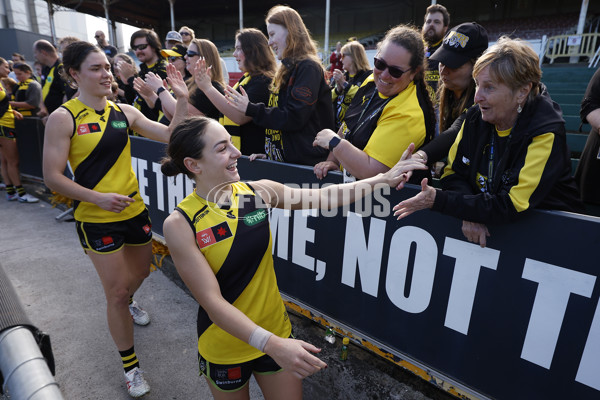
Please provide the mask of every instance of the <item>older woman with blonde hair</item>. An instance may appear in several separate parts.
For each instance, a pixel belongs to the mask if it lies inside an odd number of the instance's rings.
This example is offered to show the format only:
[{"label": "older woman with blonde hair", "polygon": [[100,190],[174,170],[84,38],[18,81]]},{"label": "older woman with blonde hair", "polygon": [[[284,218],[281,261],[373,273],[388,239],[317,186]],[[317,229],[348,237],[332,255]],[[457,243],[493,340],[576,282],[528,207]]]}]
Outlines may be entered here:
[{"label": "older woman with blonde hair", "polygon": [[503,37],[480,57],[473,68],[473,74],[476,84],[475,102],[479,105],[468,111],[461,129],[448,155],[448,162],[441,179],[442,190],[437,190],[422,181],[422,191],[417,195],[396,205],[394,215],[403,218],[418,210],[428,208],[463,220],[462,232],[469,241],[485,246],[489,232],[485,224],[507,222],[515,219],[534,208],[580,212],[582,207],[570,169],[570,158],[566,142],[565,125],[560,108],[551,98],[542,82],[538,56],[526,42]]},{"label": "older woman with blonde hair", "polygon": [[354,96],[362,84],[372,72],[367,57],[364,47],[359,41],[351,41],[342,46],[341,51],[343,70],[334,69],[332,79],[335,83],[335,87],[332,90],[332,97],[336,122],[336,129],[339,129],[344,119],[345,114]]}]

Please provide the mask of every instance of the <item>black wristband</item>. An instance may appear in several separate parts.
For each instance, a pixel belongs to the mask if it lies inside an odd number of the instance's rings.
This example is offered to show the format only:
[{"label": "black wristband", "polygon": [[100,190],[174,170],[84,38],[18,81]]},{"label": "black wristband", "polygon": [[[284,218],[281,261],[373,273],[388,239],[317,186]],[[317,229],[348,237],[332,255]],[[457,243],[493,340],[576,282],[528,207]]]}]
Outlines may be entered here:
[{"label": "black wristband", "polygon": [[340,137],[336,135],[329,141],[328,146],[330,151],[334,151],[332,150],[341,142],[341,138]]},{"label": "black wristband", "polygon": [[161,95],[159,94],[166,90],[165,88],[161,86],[161,87],[158,88],[155,93],[156,93],[157,96]]}]

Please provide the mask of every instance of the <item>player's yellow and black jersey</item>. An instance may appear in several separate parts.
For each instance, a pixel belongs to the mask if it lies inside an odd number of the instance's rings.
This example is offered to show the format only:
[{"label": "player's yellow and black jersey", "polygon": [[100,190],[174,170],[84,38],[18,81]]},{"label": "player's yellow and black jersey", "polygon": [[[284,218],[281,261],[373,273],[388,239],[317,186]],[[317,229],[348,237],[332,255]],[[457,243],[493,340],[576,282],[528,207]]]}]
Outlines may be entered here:
[{"label": "player's yellow and black jersey", "polygon": [[15,128],[15,119],[12,108],[9,103],[10,97],[8,93],[4,89],[0,84],[0,126],[11,128]]},{"label": "player's yellow and black jersey", "polygon": [[132,167],[129,135],[127,134],[128,122],[124,112],[114,103],[108,100],[104,110],[97,111],[87,106],[77,99],[73,99],[62,105],[72,115],[74,123],[74,131],[72,135],[69,156],[69,161],[74,174],[75,181],[86,188],[105,193],[116,193],[131,197],[136,201],[127,206],[120,214],[104,210],[92,203],[84,202],[75,202],[75,211],[74,216],[77,221],[98,223],[122,221],[132,218],[144,210],[145,206],[138,192],[138,182]]},{"label": "player's yellow and black jersey", "polygon": [[51,113],[59,107],[63,103],[63,99],[65,95],[67,85],[65,84],[60,75],[63,70],[63,65],[58,59],[52,67],[44,67],[43,71],[42,94],[44,103],[48,112]]},{"label": "player's yellow and black jersey", "polygon": [[[195,192],[186,197],[176,208],[188,221],[194,233],[199,248],[211,267],[217,278],[223,298],[232,304],[258,325],[278,336],[288,338],[291,333],[291,325],[278,289],[273,265],[271,233],[268,218],[268,209],[262,200],[248,184],[238,182],[233,184],[233,190],[228,207],[219,206],[200,197]],[[255,359],[263,355],[260,351],[226,332],[213,323],[204,309],[200,307],[198,314],[198,351],[208,361],[218,364],[237,364]]]}]

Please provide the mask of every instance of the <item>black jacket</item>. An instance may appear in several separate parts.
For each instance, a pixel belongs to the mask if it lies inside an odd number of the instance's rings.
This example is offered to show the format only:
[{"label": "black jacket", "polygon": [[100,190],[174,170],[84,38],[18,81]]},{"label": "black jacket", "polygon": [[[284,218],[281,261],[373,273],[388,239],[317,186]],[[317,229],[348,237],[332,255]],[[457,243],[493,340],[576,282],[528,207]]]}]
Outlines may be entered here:
[{"label": "black jacket", "polygon": [[313,147],[314,138],[319,131],[326,128],[334,129],[334,122],[330,88],[325,81],[322,67],[309,58],[293,64],[285,58],[282,62],[288,69],[292,71],[286,83],[282,85],[277,96],[277,106],[269,107],[262,103],[249,103],[245,115],[252,117],[256,124],[267,129],[280,130],[285,162],[308,165],[312,166],[326,159],[328,151],[320,147]]},{"label": "black jacket", "polygon": [[[531,208],[535,208],[581,212],[584,207],[580,201],[576,186],[570,172],[570,156],[566,143],[565,125],[560,108],[550,97],[544,86],[541,86],[541,93],[525,106],[512,131],[503,153],[496,156],[493,177],[493,183],[489,192],[482,192],[477,185],[477,175],[482,164],[486,162],[491,135],[496,134],[494,126],[482,120],[479,107],[472,107],[467,113],[455,154],[450,153],[452,163],[447,168],[441,181],[443,191],[437,191],[433,209],[471,222],[490,223],[506,222],[514,219],[522,212]],[[535,138],[548,133],[554,134],[550,151],[545,153],[534,150],[532,144]],[[532,162],[532,157],[537,155],[548,158],[539,176],[532,176],[531,171],[540,167],[539,162]],[[525,180],[532,182],[533,191],[520,190]],[[521,177],[521,187],[517,186]]]}]

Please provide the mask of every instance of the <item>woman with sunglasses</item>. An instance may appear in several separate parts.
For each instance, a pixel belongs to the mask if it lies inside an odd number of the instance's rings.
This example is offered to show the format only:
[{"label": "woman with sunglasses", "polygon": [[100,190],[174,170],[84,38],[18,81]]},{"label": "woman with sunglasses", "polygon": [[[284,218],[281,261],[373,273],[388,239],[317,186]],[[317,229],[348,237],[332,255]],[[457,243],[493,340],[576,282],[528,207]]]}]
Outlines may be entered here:
[{"label": "woman with sunglasses", "polygon": [[227,88],[227,96],[232,106],[245,115],[251,117],[256,124],[265,128],[265,154],[253,156],[283,162],[300,164],[313,166],[326,159],[327,153],[322,149],[313,147],[312,143],[317,132],[324,128],[334,128],[334,120],[330,89],[325,80],[325,71],[317,54],[316,46],[298,12],[287,6],[275,6],[269,10],[266,19],[269,44],[281,62],[271,86],[271,94],[267,104],[251,102],[244,89],[240,92]]},{"label": "woman with sunglasses", "polygon": [[[374,176],[388,170],[397,163],[406,148],[413,142],[417,149],[433,137],[435,126],[435,116],[424,78],[424,46],[420,33],[409,27],[401,25],[389,30],[378,46],[378,53],[374,60],[374,71],[357,92],[345,116],[344,123],[340,129],[341,137],[328,128],[318,132],[313,145],[330,150],[328,160],[315,166],[314,172],[320,180],[331,170],[337,170],[342,166],[347,180],[362,179]],[[421,178],[427,176],[426,172],[413,175],[414,182],[420,182]]]},{"label": "woman with sunglasses", "polygon": [[[198,61],[202,57],[205,61],[207,65],[212,66],[211,83],[212,87],[223,95],[227,84],[224,80],[217,48],[212,42],[206,39],[194,39],[189,46],[185,57],[186,63],[186,68],[192,75],[186,82],[188,87],[189,95],[188,113],[192,115],[205,116],[219,121],[220,116],[220,112],[202,90],[199,89],[194,79]],[[161,101],[163,111],[168,118],[173,115],[177,101],[171,96],[163,85],[163,80],[159,77],[153,74],[149,74],[144,82],[151,87]]]},{"label": "woman with sunglasses", "polygon": [[[107,101],[113,79],[110,65],[103,51],[90,43],[79,41],[68,46],[63,54],[64,79],[79,90],[79,96],[65,103],[50,115],[45,130],[43,163],[44,181],[49,188],[75,200],[74,215],[79,242],[95,267],[105,292],[108,328],[121,358],[129,394],[134,397],[142,396],[150,390],[143,376],[134,348],[133,324],[148,324],[150,318],[131,298],[149,274],[152,251],[152,231],[147,209],[139,192],[139,186],[132,164],[129,136],[126,131],[129,127],[153,140],[168,142],[170,135],[169,127],[149,119],[133,106]],[[172,123],[176,124],[186,115],[187,89],[181,77],[172,66],[168,66],[168,81],[178,96],[177,114]],[[73,170],[74,180],[68,178],[63,174],[68,161]]]},{"label": "woman with sunglasses", "polygon": [[160,168],[165,176],[175,176],[182,173],[195,181],[195,191],[181,201],[164,223],[164,234],[177,271],[199,304],[197,323],[198,340],[195,346],[198,352],[200,371],[207,381],[214,398],[218,400],[249,400],[249,379],[254,376],[266,399],[298,400],[302,398],[302,379],[323,369],[328,365],[311,353],[319,353],[320,349],[306,342],[292,338],[290,320],[279,292],[273,264],[272,245],[268,213],[269,208],[293,209],[310,208],[334,209],[372,192],[374,186],[404,184],[407,175],[415,168],[426,168],[423,164],[409,158],[415,146],[410,146],[398,164],[388,172],[364,181],[318,189],[294,189],[273,181],[240,182],[237,162],[241,154],[222,125],[207,118],[193,117],[185,120],[175,128]]},{"label": "woman with sunglasses", "polygon": [[180,44],[176,44],[170,49],[162,49],[161,54],[167,59],[169,63],[173,64],[175,67],[181,74],[184,78],[184,80],[188,80],[191,76],[191,73],[187,71],[185,58],[188,49],[187,46]]},{"label": "woman with sunglasses", "polygon": [[[250,102],[267,104],[270,96],[269,87],[275,74],[276,66],[275,58],[268,44],[268,40],[262,32],[253,28],[247,28],[237,32],[235,39],[235,50],[233,54],[238,64],[239,68],[244,74],[232,88],[240,92],[242,87],[247,95]],[[224,116],[220,121],[231,135],[235,146],[245,155],[265,153],[265,129],[255,124],[252,118],[239,111],[228,102],[225,96],[211,85],[212,66],[208,65],[205,59],[200,59],[196,71],[195,80],[198,87],[212,102]]]}]

